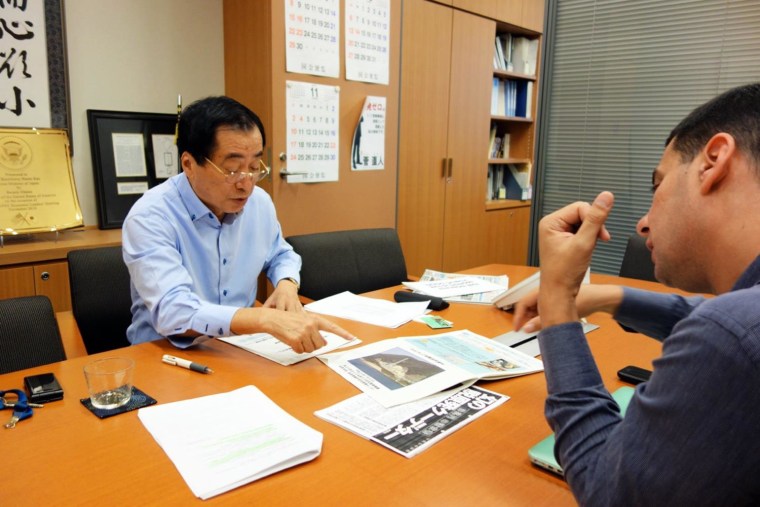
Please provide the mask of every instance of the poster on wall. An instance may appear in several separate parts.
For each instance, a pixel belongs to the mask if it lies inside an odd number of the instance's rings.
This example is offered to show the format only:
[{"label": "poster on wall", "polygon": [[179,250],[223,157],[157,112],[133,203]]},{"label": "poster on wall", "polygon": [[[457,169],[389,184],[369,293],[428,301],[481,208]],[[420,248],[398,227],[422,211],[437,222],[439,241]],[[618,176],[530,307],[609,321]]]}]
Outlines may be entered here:
[{"label": "poster on wall", "polygon": [[340,36],[340,0],[285,0],[286,66],[286,70],[290,72],[337,78],[340,73],[339,44]]},{"label": "poster on wall", "polygon": [[345,48],[346,70],[346,79],[387,85],[389,81],[390,19],[390,0],[346,0],[345,25],[346,29]]},{"label": "poster on wall", "polygon": [[18,127],[51,127],[51,107],[49,89],[47,43],[45,24],[44,2],[38,0],[19,2],[0,2],[0,80],[0,125]]},{"label": "poster on wall", "polygon": [[360,118],[354,133],[351,156],[351,169],[356,171],[367,170],[377,170],[384,169],[386,97],[367,96],[365,100]]},{"label": "poster on wall", "polygon": [[288,183],[306,183],[338,181],[339,177],[339,109],[340,87],[330,86],[304,82],[286,81],[287,159]]}]

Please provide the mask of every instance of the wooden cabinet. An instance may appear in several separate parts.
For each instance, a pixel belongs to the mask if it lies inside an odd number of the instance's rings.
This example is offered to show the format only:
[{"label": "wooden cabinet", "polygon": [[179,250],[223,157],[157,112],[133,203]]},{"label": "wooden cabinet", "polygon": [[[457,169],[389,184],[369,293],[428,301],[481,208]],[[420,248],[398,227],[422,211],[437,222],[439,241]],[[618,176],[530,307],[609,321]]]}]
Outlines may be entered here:
[{"label": "wooden cabinet", "polygon": [[[494,43],[497,29],[503,22],[424,0],[406,0],[403,13],[398,209],[398,230],[410,274],[419,276],[425,268],[454,271],[489,263],[524,263],[527,258],[528,229],[530,210],[529,203],[514,203],[493,208],[486,202],[491,94],[494,71]],[[481,7],[494,18],[501,2],[464,2],[468,11]],[[523,156],[532,158],[532,150]],[[454,0],[454,7],[463,2]]]},{"label": "wooden cabinet", "polygon": [[[272,169],[272,177],[259,184],[272,196],[285,236],[328,231],[395,226],[396,220],[396,193],[398,149],[398,116],[401,0],[390,0],[389,85],[345,80],[344,19],[345,2],[341,2],[340,77],[333,78],[286,72],[285,1],[224,0],[225,93],[248,106],[260,116],[267,131],[266,157]],[[286,85],[288,80],[336,86],[340,88],[339,167],[339,181],[319,183],[288,183],[279,173],[287,168],[287,151]],[[384,171],[352,171],[350,167],[353,136],[366,96],[383,96],[386,100]]]},{"label": "wooden cabinet", "polygon": [[68,267],[66,259],[69,250],[92,247],[121,245],[121,230],[110,230],[84,229],[86,230],[66,231],[57,234],[50,233],[8,238],[4,240],[4,245],[0,250],[0,299],[14,297],[37,295],[48,296],[56,312],[71,310],[71,302]]}]

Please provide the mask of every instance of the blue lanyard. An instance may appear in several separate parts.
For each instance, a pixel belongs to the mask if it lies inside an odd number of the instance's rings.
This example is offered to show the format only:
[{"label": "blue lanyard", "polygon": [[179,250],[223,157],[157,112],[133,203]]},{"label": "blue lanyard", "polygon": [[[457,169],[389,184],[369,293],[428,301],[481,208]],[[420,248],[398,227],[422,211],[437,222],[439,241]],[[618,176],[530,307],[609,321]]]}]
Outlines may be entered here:
[{"label": "blue lanyard", "polygon": [[[26,394],[21,389],[12,389],[5,391],[0,391],[0,395],[3,399],[2,406],[0,409],[13,408],[13,411],[11,419],[9,423],[5,424],[5,428],[10,429],[15,428],[16,422],[29,418],[33,415],[32,407],[29,406]],[[8,405],[5,399],[6,394],[15,394],[17,398],[17,401],[11,405]]]}]

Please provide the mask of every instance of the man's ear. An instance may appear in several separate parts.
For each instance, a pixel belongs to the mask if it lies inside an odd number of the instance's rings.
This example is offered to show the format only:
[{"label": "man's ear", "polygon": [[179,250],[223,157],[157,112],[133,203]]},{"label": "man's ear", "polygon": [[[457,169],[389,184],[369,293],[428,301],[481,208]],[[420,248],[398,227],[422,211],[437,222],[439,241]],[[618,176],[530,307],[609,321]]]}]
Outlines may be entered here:
[{"label": "man's ear", "polygon": [[181,154],[180,160],[180,164],[184,172],[185,172],[189,175],[193,173],[196,164],[194,159],[189,152],[186,151]]},{"label": "man's ear", "polygon": [[701,159],[701,164],[699,176],[700,180],[700,192],[705,195],[717,189],[720,184],[730,173],[734,156],[736,153],[736,145],[734,137],[727,133],[721,132],[713,136],[705,145],[699,155]]}]

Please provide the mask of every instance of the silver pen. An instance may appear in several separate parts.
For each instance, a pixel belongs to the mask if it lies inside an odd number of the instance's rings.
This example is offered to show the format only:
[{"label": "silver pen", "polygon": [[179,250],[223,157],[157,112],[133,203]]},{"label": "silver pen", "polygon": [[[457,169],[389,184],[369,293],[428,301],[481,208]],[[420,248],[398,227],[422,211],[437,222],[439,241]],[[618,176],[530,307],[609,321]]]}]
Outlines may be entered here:
[{"label": "silver pen", "polygon": [[178,366],[195,371],[202,373],[213,373],[212,369],[204,365],[170,355],[167,354],[162,356],[162,362],[172,365]]}]

